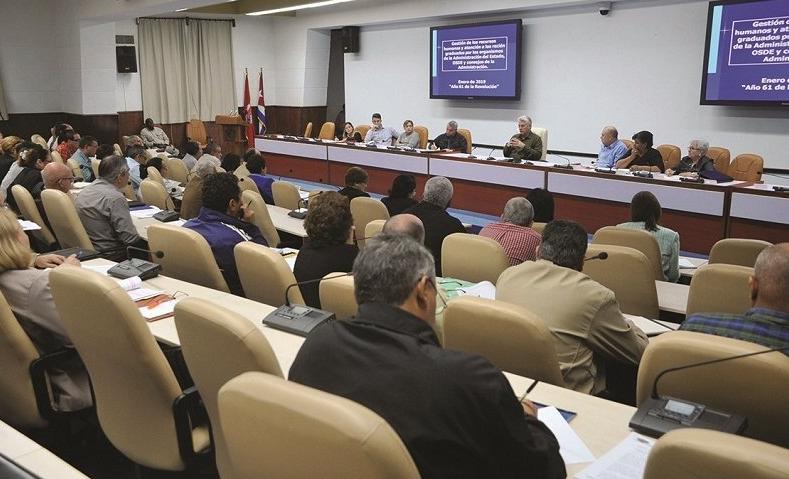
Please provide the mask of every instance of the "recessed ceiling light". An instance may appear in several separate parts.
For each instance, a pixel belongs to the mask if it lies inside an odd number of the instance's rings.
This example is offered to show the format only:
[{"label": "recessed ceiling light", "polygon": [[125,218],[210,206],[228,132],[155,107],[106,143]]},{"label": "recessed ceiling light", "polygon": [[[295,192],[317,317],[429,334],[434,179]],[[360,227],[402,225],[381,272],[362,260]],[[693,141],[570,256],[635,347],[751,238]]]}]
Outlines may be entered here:
[{"label": "recessed ceiling light", "polygon": [[182,12],[188,10],[188,8],[179,8],[181,9],[177,9],[174,11],[178,12]]},{"label": "recessed ceiling light", "polygon": [[311,8],[315,8],[353,1],[354,0],[326,0],[316,2],[268,10],[266,10],[248,13],[245,15],[254,16],[287,12]]}]

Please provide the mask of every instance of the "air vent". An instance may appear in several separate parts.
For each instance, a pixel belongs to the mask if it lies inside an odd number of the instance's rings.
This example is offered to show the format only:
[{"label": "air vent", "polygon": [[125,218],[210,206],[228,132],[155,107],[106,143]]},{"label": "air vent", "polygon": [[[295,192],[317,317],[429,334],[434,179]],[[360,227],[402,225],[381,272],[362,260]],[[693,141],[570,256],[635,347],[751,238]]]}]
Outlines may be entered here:
[{"label": "air vent", "polygon": [[132,35],[116,35],[116,44],[121,45],[132,45],[135,43],[134,40],[134,36]]}]

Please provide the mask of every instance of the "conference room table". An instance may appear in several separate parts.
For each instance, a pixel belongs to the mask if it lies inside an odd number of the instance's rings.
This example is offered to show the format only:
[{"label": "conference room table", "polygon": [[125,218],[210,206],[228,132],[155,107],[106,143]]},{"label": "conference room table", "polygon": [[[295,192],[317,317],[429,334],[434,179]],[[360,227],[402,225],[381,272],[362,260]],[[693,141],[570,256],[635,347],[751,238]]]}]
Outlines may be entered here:
[{"label": "conference room table", "polygon": [[504,160],[443,151],[418,150],[410,151],[328,141],[306,140],[278,135],[255,138],[256,148],[265,153],[271,174],[342,186],[345,172],[349,166],[363,166],[369,173],[368,191],[387,195],[393,178],[400,173],[412,173],[416,178],[418,192],[428,177],[439,175],[451,178],[454,188],[452,207],[499,217],[507,200],[535,188],[546,188],[555,195],[555,217],[574,219],[591,233],[604,226],[615,225],[629,220],[629,203],[635,193],[646,190],[655,194],[663,207],[662,225],[679,232],[683,250],[706,255],[714,243],[726,237],[740,237],[762,239],[773,242],[789,241],[789,195],[772,190],[772,186],[738,181],[719,183],[706,179],[703,184],[685,182],[656,172],[652,178],[642,178],[620,169],[612,173],[599,173],[589,166],[573,164],[565,168],[572,161],[550,154],[552,161],[515,164]]},{"label": "conference room table", "polygon": [[87,479],[89,478],[51,452],[3,421],[0,421],[0,454],[43,479]]}]

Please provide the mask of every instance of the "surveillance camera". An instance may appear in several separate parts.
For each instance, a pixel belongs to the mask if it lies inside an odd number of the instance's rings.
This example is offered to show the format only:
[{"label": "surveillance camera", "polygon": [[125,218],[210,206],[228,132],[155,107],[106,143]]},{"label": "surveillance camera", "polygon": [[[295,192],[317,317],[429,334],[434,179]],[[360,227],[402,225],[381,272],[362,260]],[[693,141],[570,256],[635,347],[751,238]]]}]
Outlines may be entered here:
[{"label": "surveillance camera", "polygon": [[610,13],[612,5],[612,2],[602,2],[598,4],[598,8],[600,15],[605,16],[606,16]]}]

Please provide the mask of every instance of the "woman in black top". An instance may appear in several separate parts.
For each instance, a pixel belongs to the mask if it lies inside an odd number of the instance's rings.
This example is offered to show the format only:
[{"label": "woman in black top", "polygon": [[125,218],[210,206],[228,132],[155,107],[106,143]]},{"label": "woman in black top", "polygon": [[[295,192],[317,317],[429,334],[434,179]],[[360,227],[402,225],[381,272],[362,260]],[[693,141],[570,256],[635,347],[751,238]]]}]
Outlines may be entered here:
[{"label": "woman in black top", "polygon": [[639,171],[664,172],[665,168],[661,153],[653,147],[653,136],[651,132],[647,131],[640,131],[632,136],[634,143],[633,148],[627,152],[625,157],[616,162],[616,168],[620,169],[628,168],[632,171]]},{"label": "woman in black top", "polygon": [[408,174],[401,174],[396,177],[389,192],[389,196],[385,197],[381,200],[388,209],[390,216],[394,216],[403,212],[418,202],[415,200],[416,188],[415,176]]},{"label": "woman in black top", "polygon": [[49,151],[37,144],[32,143],[25,149],[20,149],[19,156],[19,163],[22,169],[14,180],[8,187],[6,193],[6,200],[9,206],[16,211],[18,211],[17,205],[15,199],[12,194],[12,187],[19,184],[29,191],[34,198],[40,197],[43,186],[43,182],[41,171],[46,165],[52,161]]},{"label": "woman in black top", "polygon": [[11,166],[16,160],[16,148],[22,141],[21,139],[15,136],[3,137],[0,141],[0,181],[4,178],[8,172]]},{"label": "woman in black top", "polygon": [[[351,272],[358,250],[356,246],[349,243],[353,237],[353,222],[348,199],[336,192],[324,192],[310,201],[310,206],[304,225],[308,236],[296,259],[294,273],[296,280],[300,282],[321,278],[332,272]],[[307,306],[320,308],[319,282],[299,286]]]},{"label": "woman in black top", "polygon": [[354,125],[350,122],[346,122],[344,125],[343,131],[339,134],[337,138],[339,141],[354,142],[362,142],[363,140],[359,132],[354,130]]}]

